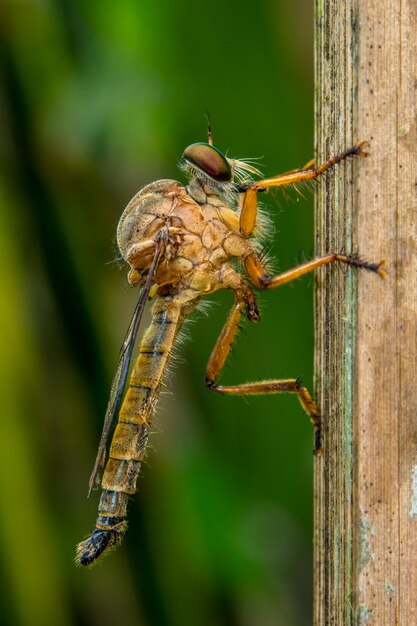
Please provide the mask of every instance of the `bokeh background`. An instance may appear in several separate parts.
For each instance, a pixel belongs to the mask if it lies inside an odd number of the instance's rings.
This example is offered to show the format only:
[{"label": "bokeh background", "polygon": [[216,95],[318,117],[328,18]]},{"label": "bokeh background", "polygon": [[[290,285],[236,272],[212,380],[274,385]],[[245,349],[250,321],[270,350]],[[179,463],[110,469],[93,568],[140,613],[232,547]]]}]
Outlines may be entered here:
[{"label": "bokeh background", "polygon": [[[185,145],[206,139],[205,112],[210,112],[215,143],[232,157],[259,157],[266,176],[304,164],[313,153],[313,9],[310,0],[213,1],[123,0],[3,0],[0,17],[0,277],[1,281],[0,416],[0,623],[17,625],[272,626],[294,626],[311,624],[312,542],[312,431],[295,397],[227,398],[211,394],[203,385],[204,367],[232,300],[230,293],[212,295],[209,316],[196,318],[188,328],[188,337],[159,408],[148,462],[130,506],[129,530],[122,546],[90,572],[74,566],[74,545],[94,527],[99,494],[86,498],[88,478],[94,461],[113,370],[138,293],[127,286],[126,269],[118,262],[114,230],[123,207],[142,185],[159,178],[184,178],[175,165]],[[233,382],[302,375],[312,387],[312,280],[308,278],[259,297],[263,320],[242,333],[222,381]],[[264,199],[275,226],[270,248],[280,269],[287,269],[313,253],[312,199],[278,194]]]}]

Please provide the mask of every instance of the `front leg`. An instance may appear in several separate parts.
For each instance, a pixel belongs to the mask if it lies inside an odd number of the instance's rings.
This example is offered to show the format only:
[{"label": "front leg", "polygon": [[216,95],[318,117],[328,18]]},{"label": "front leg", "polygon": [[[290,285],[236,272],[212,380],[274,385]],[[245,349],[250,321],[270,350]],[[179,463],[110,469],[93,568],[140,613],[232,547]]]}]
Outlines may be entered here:
[{"label": "front leg", "polygon": [[242,208],[240,216],[240,232],[245,237],[249,237],[255,228],[257,216],[257,196],[258,192],[274,187],[280,187],[295,184],[299,182],[313,180],[335,165],[350,156],[360,156],[364,157],[368,155],[364,150],[366,143],[365,141],[359,141],[353,146],[341,153],[327,160],[320,165],[314,167],[314,161],[310,161],[304,168],[297,169],[271,178],[261,180],[250,185],[245,191]]}]

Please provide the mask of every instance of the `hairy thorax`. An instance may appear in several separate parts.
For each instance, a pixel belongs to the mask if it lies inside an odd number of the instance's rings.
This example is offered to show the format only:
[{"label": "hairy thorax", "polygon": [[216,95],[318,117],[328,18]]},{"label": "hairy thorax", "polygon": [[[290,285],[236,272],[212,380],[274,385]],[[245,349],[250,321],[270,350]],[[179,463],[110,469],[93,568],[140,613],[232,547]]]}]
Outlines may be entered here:
[{"label": "hairy thorax", "polygon": [[127,206],[120,220],[117,231],[117,240],[122,256],[130,264],[129,282],[133,285],[142,283],[154,257],[156,237],[167,236],[167,243],[163,257],[155,274],[154,281],[160,290],[164,286],[174,292],[182,291],[182,297],[190,300],[204,294],[224,288],[238,288],[242,280],[230,262],[232,258],[243,259],[254,250],[249,242],[242,238],[239,232],[239,215],[208,188],[195,184],[187,188],[173,180],[159,180],[141,189]]}]

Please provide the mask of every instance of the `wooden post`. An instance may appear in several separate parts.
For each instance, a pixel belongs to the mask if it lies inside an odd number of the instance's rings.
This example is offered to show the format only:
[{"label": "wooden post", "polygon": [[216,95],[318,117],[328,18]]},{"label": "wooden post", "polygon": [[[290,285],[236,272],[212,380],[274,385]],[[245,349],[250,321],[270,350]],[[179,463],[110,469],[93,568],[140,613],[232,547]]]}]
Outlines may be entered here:
[{"label": "wooden post", "polygon": [[316,460],[315,539],[315,623],[319,625],[388,625],[413,626],[417,624],[417,0],[316,0],[316,140],[318,161],[363,138],[369,141],[369,157],[340,166],[320,186],[317,204],[317,254],[332,252],[356,252],[368,260],[387,259],[388,278],[384,281],[369,272],[333,267],[322,269],[317,276],[316,313],[316,366],[317,398],[323,414],[325,456]]}]

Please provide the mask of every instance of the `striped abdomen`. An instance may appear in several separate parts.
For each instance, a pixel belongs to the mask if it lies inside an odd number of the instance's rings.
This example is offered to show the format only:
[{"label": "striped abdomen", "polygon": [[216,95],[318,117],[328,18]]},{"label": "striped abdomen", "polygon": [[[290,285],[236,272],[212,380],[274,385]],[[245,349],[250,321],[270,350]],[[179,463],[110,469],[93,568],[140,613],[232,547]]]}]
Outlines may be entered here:
[{"label": "striped abdomen", "polygon": [[99,514],[93,534],[78,545],[76,559],[81,565],[89,566],[104,552],[121,541],[126,528],[126,514],[129,495],[134,494],[136,490],[136,483],[145,453],[150,425],[165,369],[175,340],[183,320],[181,307],[172,305],[159,299],[154,305],[152,321],[142,340],[138,357],[132,371],[128,386],[119,414],[118,421],[109,451],[109,456],[102,479],[102,493],[99,506]]}]

